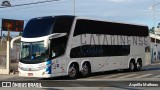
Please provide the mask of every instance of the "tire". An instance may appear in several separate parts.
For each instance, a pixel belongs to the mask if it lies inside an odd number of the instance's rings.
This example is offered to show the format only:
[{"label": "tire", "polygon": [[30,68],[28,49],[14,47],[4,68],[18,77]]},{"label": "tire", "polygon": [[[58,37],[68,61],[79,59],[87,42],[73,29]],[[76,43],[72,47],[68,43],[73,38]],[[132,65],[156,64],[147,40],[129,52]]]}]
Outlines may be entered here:
[{"label": "tire", "polygon": [[136,65],[136,71],[140,71],[142,67],[142,64],[139,60]]},{"label": "tire", "polygon": [[135,68],[135,64],[132,60],[129,65],[129,71],[135,71],[136,67]]},{"label": "tire", "polygon": [[84,63],[82,66],[82,68],[81,73],[82,77],[88,77],[91,73],[91,67],[89,63]]},{"label": "tire", "polygon": [[78,78],[78,71],[79,73],[78,66],[75,64],[71,64],[71,66],[69,68],[68,72],[68,76],[70,79],[74,79]]}]

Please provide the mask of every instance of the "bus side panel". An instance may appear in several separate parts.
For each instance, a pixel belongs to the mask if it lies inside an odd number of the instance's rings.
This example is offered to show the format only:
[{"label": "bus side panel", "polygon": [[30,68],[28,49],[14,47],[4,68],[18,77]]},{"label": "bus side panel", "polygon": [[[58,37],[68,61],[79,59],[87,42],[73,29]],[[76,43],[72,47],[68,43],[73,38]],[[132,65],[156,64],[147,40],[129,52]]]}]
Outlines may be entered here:
[{"label": "bus side panel", "polygon": [[130,56],[116,56],[115,59],[116,57],[117,69],[127,69],[128,68],[128,64],[129,58],[128,57]]},{"label": "bus side panel", "polygon": [[138,45],[136,46],[132,45],[131,47],[130,54],[131,57],[134,57],[135,61],[137,58],[142,58],[140,59],[145,60],[145,49],[144,45],[140,45],[142,46]]},{"label": "bus side panel", "polygon": [[104,63],[104,58],[102,57],[93,57],[92,60],[93,58],[92,62],[91,67],[92,65],[92,70],[93,72],[102,71],[104,70],[104,67],[106,63]]}]

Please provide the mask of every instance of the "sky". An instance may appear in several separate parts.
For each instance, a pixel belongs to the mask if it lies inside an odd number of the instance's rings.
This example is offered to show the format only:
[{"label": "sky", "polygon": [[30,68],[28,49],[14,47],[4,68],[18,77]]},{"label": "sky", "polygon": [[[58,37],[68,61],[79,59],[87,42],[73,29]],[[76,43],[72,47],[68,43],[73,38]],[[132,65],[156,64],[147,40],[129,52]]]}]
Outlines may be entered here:
[{"label": "sky", "polygon": [[[160,0],[75,0],[75,15],[78,16],[91,18],[101,20],[107,21],[107,20],[111,21],[120,22],[131,23],[147,25],[150,28],[154,26],[154,16],[155,16],[155,24],[156,26],[160,21],[160,5],[155,6],[155,11],[156,9],[155,15],[154,14],[154,11],[149,9],[149,7],[155,4],[160,3]],[[12,19],[25,20],[25,25],[29,19],[37,17],[46,16],[65,15],[74,15],[74,0],[58,0],[60,1],[56,1],[40,4],[26,6],[12,7],[4,8],[0,8],[0,28],[1,26],[1,19],[3,18],[8,19]],[[28,3],[36,2],[41,1],[48,1],[46,0],[7,0],[13,5]],[[0,0],[0,5],[3,1],[5,0]]]}]

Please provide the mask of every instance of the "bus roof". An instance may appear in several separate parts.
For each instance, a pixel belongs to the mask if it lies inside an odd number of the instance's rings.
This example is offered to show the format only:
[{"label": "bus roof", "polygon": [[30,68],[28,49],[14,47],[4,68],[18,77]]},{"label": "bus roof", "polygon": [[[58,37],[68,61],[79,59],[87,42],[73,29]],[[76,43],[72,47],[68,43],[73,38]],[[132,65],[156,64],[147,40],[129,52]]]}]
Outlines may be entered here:
[{"label": "bus roof", "polygon": [[54,17],[52,18],[57,17],[70,17],[74,18],[75,17],[77,19],[84,19],[97,21],[108,22],[115,23],[126,24],[131,25],[144,26],[148,27],[148,25],[143,24],[131,23],[118,21],[107,20],[103,19],[104,20],[100,19],[97,19],[91,18],[80,16],[66,15],[56,15],[54,16],[45,16],[33,18],[34,19],[40,19],[47,18],[51,17],[49,18]]},{"label": "bus roof", "polygon": [[133,25],[140,26],[144,26],[148,27],[148,25],[143,24],[131,23],[118,21],[106,20],[102,19],[104,20],[100,19],[99,20],[97,19],[84,17],[76,16],[77,19],[83,19],[92,20],[106,22],[116,23],[123,24]]}]

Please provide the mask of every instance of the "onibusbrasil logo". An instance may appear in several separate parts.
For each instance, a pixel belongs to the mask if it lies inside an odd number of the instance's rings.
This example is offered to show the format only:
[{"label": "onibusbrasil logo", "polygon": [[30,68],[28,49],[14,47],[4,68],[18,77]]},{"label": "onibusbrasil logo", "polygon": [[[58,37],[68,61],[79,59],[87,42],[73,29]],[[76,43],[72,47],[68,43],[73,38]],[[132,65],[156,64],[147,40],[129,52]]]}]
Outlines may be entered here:
[{"label": "onibusbrasil logo", "polygon": [[32,82],[34,83],[30,82],[2,82],[2,87],[42,87],[42,84],[40,83]]}]

